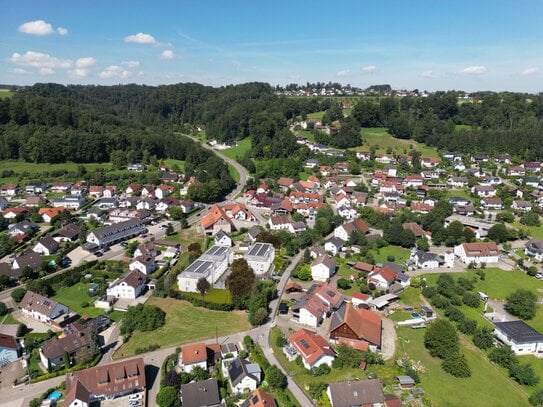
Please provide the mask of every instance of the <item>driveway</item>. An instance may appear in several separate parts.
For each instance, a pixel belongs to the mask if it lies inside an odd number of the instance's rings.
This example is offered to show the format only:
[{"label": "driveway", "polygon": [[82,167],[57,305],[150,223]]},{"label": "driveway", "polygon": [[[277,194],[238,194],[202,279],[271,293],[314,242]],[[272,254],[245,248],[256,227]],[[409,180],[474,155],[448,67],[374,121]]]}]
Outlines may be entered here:
[{"label": "driveway", "polygon": [[385,317],[382,317],[382,323],[383,331],[382,329],[381,352],[384,360],[388,360],[393,358],[395,354],[397,337],[395,329],[394,324],[391,320]]}]

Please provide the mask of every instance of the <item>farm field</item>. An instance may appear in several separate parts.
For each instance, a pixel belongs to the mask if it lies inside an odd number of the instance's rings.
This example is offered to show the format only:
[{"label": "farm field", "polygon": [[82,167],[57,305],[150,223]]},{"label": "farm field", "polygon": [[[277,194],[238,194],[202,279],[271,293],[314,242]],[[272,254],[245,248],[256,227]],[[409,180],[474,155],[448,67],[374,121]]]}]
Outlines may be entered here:
[{"label": "farm field", "polygon": [[162,298],[152,297],[147,301],[148,305],[158,306],[166,312],[166,325],[151,332],[135,332],[127,343],[123,344],[114,357],[119,358],[134,355],[136,348],[143,348],[155,344],[161,347],[187,343],[212,337],[218,332],[223,336],[237,332],[245,331],[250,328],[246,313],[241,311],[224,312],[220,311],[214,311],[203,308],[196,307],[187,302],[169,298]]},{"label": "farm field", "polygon": [[[57,163],[53,164],[45,163],[30,163],[21,161],[1,160],[0,163],[0,183],[14,182],[18,182],[21,175],[25,174],[25,178],[30,178],[40,176],[46,173],[50,174],[56,171],[77,172],[79,166],[84,166],[88,173],[98,169],[111,169],[111,163],[86,163],[82,164],[76,163]],[[1,176],[4,171],[12,171],[16,174],[5,177]]]},{"label": "farm field", "polygon": [[374,145],[378,147],[377,150],[378,153],[384,154],[388,148],[391,148],[395,154],[403,154],[405,149],[408,153],[411,149],[415,149],[421,153],[422,157],[439,157],[437,149],[415,141],[413,140],[404,140],[395,138],[387,132],[387,128],[362,128],[362,137],[365,143],[361,146],[356,148],[357,151],[368,151],[370,147]]},{"label": "farm field", "polygon": [[7,89],[0,89],[0,99],[9,98],[13,96],[14,92],[11,91]]}]

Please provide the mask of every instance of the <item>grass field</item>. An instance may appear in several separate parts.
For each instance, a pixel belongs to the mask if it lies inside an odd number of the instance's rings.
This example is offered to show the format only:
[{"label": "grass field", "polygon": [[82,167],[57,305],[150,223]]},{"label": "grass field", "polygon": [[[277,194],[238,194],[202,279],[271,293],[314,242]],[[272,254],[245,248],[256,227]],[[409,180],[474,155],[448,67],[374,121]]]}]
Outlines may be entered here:
[{"label": "grass field", "polygon": [[240,179],[240,175],[238,171],[234,168],[234,166],[229,163],[227,163],[228,168],[229,172],[233,179],[236,183],[239,183]]},{"label": "grass field", "polygon": [[162,347],[187,343],[212,337],[217,333],[222,336],[246,330],[250,328],[246,313],[239,311],[226,312],[209,310],[204,308],[195,307],[190,303],[169,298],[162,298],[152,297],[147,301],[148,305],[158,306],[166,312],[166,324],[162,327],[151,332],[135,332],[127,343],[123,344],[114,356],[118,358],[133,355],[136,348],[146,347],[152,344],[156,344]]},{"label": "grass field", "polygon": [[370,147],[374,145],[378,147],[377,152],[382,154],[385,153],[388,148],[391,148],[395,154],[403,154],[405,149],[407,153],[414,148],[421,153],[422,157],[432,157],[437,158],[439,155],[436,149],[421,143],[419,143],[413,140],[404,140],[395,138],[388,133],[386,128],[364,128],[362,131],[362,137],[365,143],[360,147],[355,148],[358,151],[368,151]]},{"label": "grass field", "polygon": [[394,263],[403,264],[410,256],[409,250],[396,246],[387,246],[379,249],[373,249],[369,251],[374,257],[376,263],[380,263],[387,262],[388,256],[394,256],[395,258]]},{"label": "grass field", "polygon": [[13,96],[14,92],[11,91],[7,89],[0,89],[0,99],[9,98]]},{"label": "grass field", "polygon": [[417,361],[424,367],[424,371],[420,374],[422,385],[432,405],[443,407],[478,406],[484,407],[503,406],[529,406],[527,399],[520,386],[516,385],[499,367],[489,362],[487,357],[462,337],[461,344],[461,352],[465,355],[472,372],[472,376],[466,379],[456,378],[443,371],[441,367],[441,360],[430,356],[423,343],[424,330],[401,327],[396,330],[399,338],[399,346],[397,352],[397,357],[401,357],[404,351],[412,360]]},{"label": "grass field", "polygon": [[526,231],[527,234],[532,237],[538,239],[543,239],[543,225],[538,227],[532,226],[527,226],[522,224],[517,220],[516,219],[512,226],[518,229],[522,229]]},{"label": "grass field", "polygon": [[322,111],[320,112],[316,112],[307,114],[307,119],[323,120],[322,119],[323,117],[325,113],[326,112]]},{"label": "grass field", "polygon": [[88,290],[91,285],[90,283],[78,283],[70,287],[61,288],[57,289],[53,299],[66,306],[80,315],[92,317],[106,313],[103,309],[96,308],[92,306],[86,307],[82,307],[82,303],[86,302],[90,304],[94,303],[95,297],[89,297],[87,294]]},{"label": "grass field", "polygon": [[[232,304],[231,296],[229,291],[225,289],[218,289],[212,288],[206,295],[204,298],[205,301],[218,304]],[[193,293],[183,292],[184,296],[193,298],[198,299],[202,299],[202,296],[198,293]]]},{"label": "grass field", "polygon": [[238,146],[232,147],[224,150],[220,150],[220,153],[230,158],[235,159],[244,155],[247,151],[251,149],[251,140],[248,136],[247,138],[243,139],[238,142]]},{"label": "grass field", "polygon": [[0,317],[0,324],[2,325],[15,324],[17,325],[21,323],[13,317],[11,313],[9,313],[2,317]]},{"label": "grass field", "polygon": [[86,163],[82,164],[74,163],[57,163],[53,164],[45,163],[31,163],[20,161],[4,160],[0,162],[0,171],[7,170],[11,170],[18,174],[25,172],[32,174],[38,174],[43,172],[62,171],[60,170],[72,171],[76,171],[81,164],[89,171],[99,168],[106,169],[112,168],[110,163]]},{"label": "grass field", "polygon": [[475,198],[471,197],[469,192],[464,189],[450,189],[452,190],[447,190],[447,197],[457,197],[464,198],[468,200],[473,202]]},{"label": "grass field", "polygon": [[185,165],[185,161],[173,159],[167,159],[165,160],[164,161],[165,166],[170,169],[175,165],[177,165],[181,171],[184,171]]}]

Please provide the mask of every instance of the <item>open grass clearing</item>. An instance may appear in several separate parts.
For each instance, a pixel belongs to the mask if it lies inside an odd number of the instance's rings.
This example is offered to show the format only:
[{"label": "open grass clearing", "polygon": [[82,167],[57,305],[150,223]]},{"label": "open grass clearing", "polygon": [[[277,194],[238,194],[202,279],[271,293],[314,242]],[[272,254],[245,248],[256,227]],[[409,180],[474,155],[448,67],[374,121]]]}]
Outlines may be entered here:
[{"label": "open grass clearing", "polygon": [[377,146],[377,152],[380,154],[384,154],[390,147],[396,156],[404,153],[404,149],[407,153],[414,149],[420,152],[423,157],[431,157],[438,158],[439,156],[436,148],[428,146],[422,143],[419,143],[414,140],[406,140],[395,138],[387,132],[387,128],[362,128],[362,137],[364,141],[363,145],[355,149],[358,151],[368,151],[371,146]]},{"label": "open grass clearing", "polygon": [[251,143],[251,139],[248,137],[239,141],[237,146],[229,148],[222,150],[220,150],[220,153],[232,159],[236,159],[238,157],[242,157],[246,152],[250,150],[252,145]]},{"label": "open grass clearing", "polygon": [[52,164],[48,163],[32,163],[20,161],[6,160],[2,160],[0,163],[0,173],[5,170],[11,170],[18,174],[27,173],[35,175],[39,175],[44,172],[63,171],[73,172],[77,171],[79,166],[84,166],[88,172],[97,169],[111,169],[111,163],[56,163]]},{"label": "open grass clearing", "polygon": [[8,89],[0,89],[0,99],[9,98],[11,98],[14,94],[14,92]]},{"label": "open grass clearing", "polygon": [[523,393],[523,389],[511,380],[501,371],[499,367],[491,363],[484,354],[463,338],[461,342],[461,352],[465,355],[472,372],[472,377],[463,379],[454,377],[446,373],[441,367],[441,360],[431,356],[424,346],[424,329],[414,329],[407,327],[399,327],[397,331],[399,342],[397,358],[403,357],[403,350],[413,360],[419,362],[424,367],[424,371],[420,373],[421,383],[432,405],[445,407],[476,406],[529,406],[527,396]]},{"label": "open grass clearing", "polygon": [[172,169],[175,165],[176,166],[178,167],[180,171],[184,171],[185,165],[185,161],[173,159],[167,159],[163,161],[165,162],[164,163],[168,169]]},{"label": "open grass clearing", "polygon": [[233,311],[229,312],[217,311],[196,307],[188,302],[169,298],[151,297],[146,304],[157,306],[166,312],[166,324],[162,327],[150,332],[135,332],[127,343],[124,343],[114,356],[118,358],[134,355],[136,348],[143,348],[155,344],[162,347],[182,344],[213,337],[218,333],[222,336],[247,330],[250,328],[246,313],[242,311]]},{"label": "open grass clearing", "polygon": [[16,325],[20,324],[20,322],[14,318],[12,314],[10,313],[9,313],[1,317],[0,318],[0,323],[1,325],[5,325],[16,324]]},{"label": "open grass clearing", "polygon": [[[106,314],[103,309],[96,308],[92,305],[96,297],[90,297],[87,293],[92,284],[90,283],[81,283],[81,282],[69,287],[56,288],[56,294],[51,298],[66,306],[80,315],[83,316],[95,317],[101,314]],[[83,303],[91,304],[91,306],[83,307]]]},{"label": "open grass clearing", "polygon": [[534,238],[543,240],[543,224],[540,226],[527,226],[522,224],[517,220],[516,219],[512,225],[515,228],[525,230],[528,235]]},{"label": "open grass clearing", "polygon": [[373,249],[369,251],[374,257],[376,263],[381,263],[389,261],[388,259],[389,255],[394,257],[394,263],[400,264],[404,264],[406,260],[408,260],[410,256],[410,251],[406,249],[396,246],[391,245],[377,249]]},{"label": "open grass clearing", "polygon": [[[203,301],[219,304],[232,304],[232,301],[230,293],[227,289],[217,289],[213,288],[204,296]],[[183,292],[183,296],[198,299],[202,299],[202,295],[198,293]]]},{"label": "open grass clearing", "polygon": [[240,179],[240,175],[239,173],[232,164],[228,163],[227,162],[229,172],[233,179],[236,183],[239,183]]}]

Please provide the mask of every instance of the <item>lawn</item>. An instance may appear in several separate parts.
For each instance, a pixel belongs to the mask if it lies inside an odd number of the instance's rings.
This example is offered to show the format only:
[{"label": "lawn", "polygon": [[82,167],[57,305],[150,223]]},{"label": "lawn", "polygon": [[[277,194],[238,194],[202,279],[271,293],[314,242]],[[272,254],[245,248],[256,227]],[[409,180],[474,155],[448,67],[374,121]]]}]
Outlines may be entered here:
[{"label": "lawn", "polygon": [[308,113],[307,115],[307,119],[322,120],[323,117],[325,113],[324,111],[319,111],[321,112]]},{"label": "lawn", "polygon": [[402,291],[400,295],[400,300],[403,304],[408,306],[412,306],[416,308],[421,306],[425,304],[422,298],[421,290],[418,288],[409,287]]},{"label": "lawn", "polygon": [[[205,295],[204,300],[208,302],[219,304],[232,304],[231,296],[229,291],[225,289],[217,289],[213,288]],[[193,293],[183,292],[184,296],[198,299],[202,299],[202,296],[198,293]]]},{"label": "lawn", "polygon": [[251,149],[251,139],[248,137],[239,141],[237,146],[222,150],[220,150],[220,153],[232,159],[236,159],[238,157],[242,157],[247,151]]},{"label": "lawn", "polygon": [[0,89],[0,99],[9,98],[13,96],[14,92],[11,91],[7,89]]},{"label": "lawn", "polygon": [[368,151],[370,147],[374,145],[377,146],[377,153],[384,154],[388,148],[391,148],[395,154],[404,154],[404,149],[407,153],[413,149],[415,149],[421,153],[422,157],[432,157],[437,158],[439,155],[436,148],[428,146],[422,143],[419,143],[413,140],[406,140],[395,138],[387,132],[387,128],[362,128],[362,137],[364,141],[363,146],[355,148],[358,151]]},{"label": "lawn", "polygon": [[441,367],[440,359],[431,357],[423,345],[424,329],[414,329],[407,327],[399,327],[397,331],[399,339],[398,358],[402,356],[402,348],[412,360],[420,362],[425,370],[420,374],[422,386],[433,406],[452,406],[529,406],[528,402],[520,387],[507,377],[505,373],[501,371],[499,367],[493,364],[478,350],[464,339],[461,342],[461,352],[465,355],[472,372],[472,376],[466,379],[456,378],[444,372]]},{"label": "lawn", "polygon": [[166,324],[162,327],[150,332],[135,332],[127,343],[123,344],[114,357],[119,358],[133,355],[136,348],[140,348],[155,344],[163,347],[182,344],[214,337],[217,333],[222,336],[247,330],[250,328],[246,313],[241,311],[224,312],[220,311],[214,311],[203,308],[196,307],[187,302],[169,298],[162,298],[152,297],[147,301],[148,305],[158,306],[166,312]]},{"label": "lawn", "polygon": [[535,226],[527,226],[522,224],[517,220],[516,219],[512,226],[518,229],[522,229],[526,231],[527,234],[532,237],[538,239],[543,239],[543,225],[537,227]]},{"label": "lawn", "polygon": [[17,325],[21,323],[13,317],[11,313],[9,313],[2,317],[0,317],[0,324],[5,325],[11,324],[15,324]]},{"label": "lawn", "polygon": [[107,169],[111,168],[111,163],[84,163],[80,164],[76,163],[57,163],[53,164],[45,163],[31,163],[20,161],[4,160],[0,162],[0,172],[4,170],[11,170],[18,174],[25,172],[31,174],[38,175],[44,172],[63,171],[77,171],[80,165],[84,166],[89,172],[99,168],[102,169]]},{"label": "lawn", "polygon": [[192,227],[185,229],[183,229],[172,235],[165,237],[165,240],[170,241],[181,244],[185,250],[189,244],[195,242],[200,243],[203,249],[204,242],[204,238],[197,232],[196,227]]},{"label": "lawn", "polygon": [[172,169],[172,168],[175,164],[179,169],[180,171],[184,171],[185,165],[185,161],[173,159],[167,159],[163,161],[165,162],[164,163],[168,169]]},{"label": "lawn", "polygon": [[395,256],[395,263],[402,264],[410,257],[410,251],[406,249],[402,248],[398,246],[387,246],[379,249],[373,249],[369,251],[374,257],[376,263],[382,263],[388,261],[388,256]]},{"label": "lawn", "polygon": [[227,163],[229,172],[233,179],[236,183],[239,183],[240,179],[240,175],[233,165],[229,163]]},{"label": "lawn", "polygon": [[471,196],[467,190],[463,189],[452,189],[447,191],[447,197],[457,197],[464,198],[468,200],[473,202],[475,198]]},{"label": "lawn", "polygon": [[87,316],[94,317],[101,314],[105,314],[104,310],[92,306],[82,307],[83,302],[84,303],[92,304],[97,297],[90,297],[87,295],[89,287],[93,284],[89,283],[81,283],[81,282],[69,287],[65,287],[56,289],[56,293],[52,298],[76,312],[82,316],[86,315]]}]

